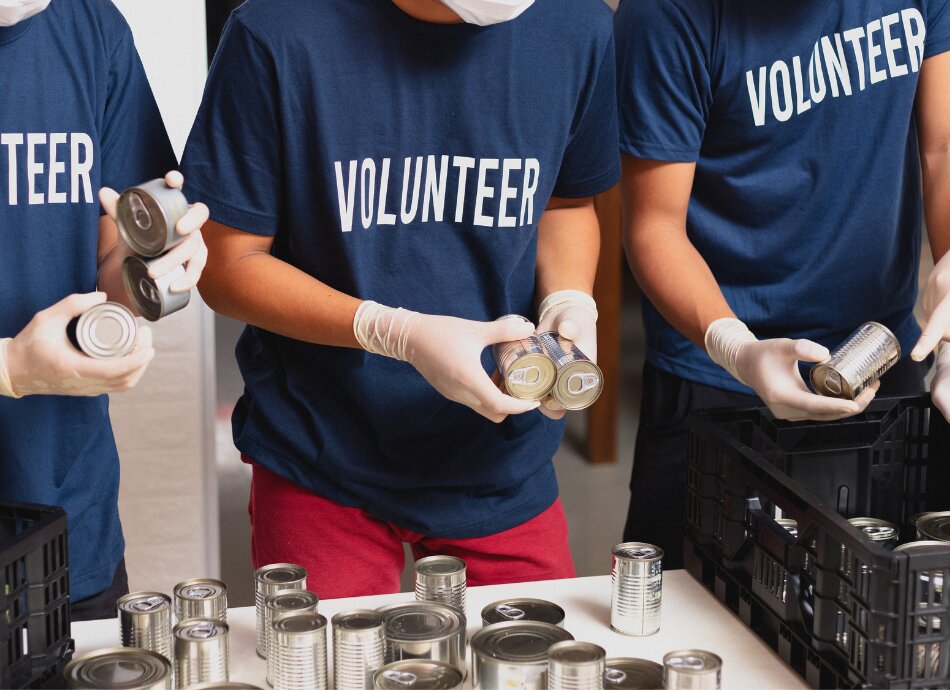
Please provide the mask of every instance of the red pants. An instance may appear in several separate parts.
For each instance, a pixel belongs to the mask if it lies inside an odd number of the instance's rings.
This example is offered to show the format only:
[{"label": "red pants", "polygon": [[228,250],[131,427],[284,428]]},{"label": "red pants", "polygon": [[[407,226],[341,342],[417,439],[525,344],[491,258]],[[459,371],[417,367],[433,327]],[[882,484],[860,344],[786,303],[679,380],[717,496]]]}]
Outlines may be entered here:
[{"label": "red pants", "polygon": [[252,558],[255,569],[269,563],[286,562],[302,565],[308,570],[308,588],[324,599],[399,592],[405,557],[402,542],[408,542],[416,559],[435,554],[458,556],[467,563],[467,583],[471,586],[575,577],[575,572],[568,545],[566,520],[560,499],[538,516],[514,528],[490,536],[456,540],[426,537],[374,518],[362,509],[343,506],[307,491],[298,485],[254,463],[249,507],[252,529]]}]

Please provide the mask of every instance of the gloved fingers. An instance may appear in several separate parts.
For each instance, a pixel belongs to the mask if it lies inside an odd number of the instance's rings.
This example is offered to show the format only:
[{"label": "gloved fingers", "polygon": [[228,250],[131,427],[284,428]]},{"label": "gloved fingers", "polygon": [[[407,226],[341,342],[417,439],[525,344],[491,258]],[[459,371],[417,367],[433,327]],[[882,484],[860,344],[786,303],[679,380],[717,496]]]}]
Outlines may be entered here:
[{"label": "gloved fingers", "polygon": [[117,205],[120,194],[113,189],[108,187],[102,187],[99,192],[99,199],[101,204],[109,217],[113,220],[115,220],[117,216]]},{"label": "gloved fingers", "polygon": [[518,319],[504,319],[486,323],[484,325],[485,344],[490,345],[520,340],[527,338],[534,333],[535,328],[532,323]]},{"label": "gloved fingers", "polygon": [[36,314],[41,320],[50,319],[64,320],[66,323],[95,306],[107,301],[106,293],[97,291],[89,293],[77,293],[68,296],[47,309]]},{"label": "gloved fingers", "polygon": [[557,325],[557,330],[559,335],[569,340],[573,341],[580,336],[580,329],[577,323],[573,320],[569,318],[563,318]]},{"label": "gloved fingers", "polygon": [[924,360],[939,344],[948,334],[950,330],[950,296],[940,302],[933,311],[929,318],[917,343],[911,353],[911,358],[918,362]]},{"label": "gloved fingers", "polygon": [[155,351],[152,345],[149,331],[147,336],[139,335],[145,342],[140,341],[135,350],[127,356],[112,360],[98,360],[75,353],[78,359],[72,367],[78,377],[103,381],[116,386],[121,386],[151,362],[155,355]]},{"label": "gloved fingers", "polygon": [[169,187],[177,189],[183,189],[184,177],[182,173],[176,170],[171,170],[164,177],[165,184]]},{"label": "gloved fingers", "polygon": [[787,419],[804,419],[827,420],[844,418],[859,413],[861,409],[856,402],[842,399],[821,396],[807,390],[802,382],[801,387],[786,391],[775,402],[801,413]]},{"label": "gloved fingers", "polygon": [[170,285],[170,291],[173,293],[180,293],[187,292],[196,287],[200,279],[207,262],[208,256],[208,248],[202,243],[198,251],[185,265],[185,274],[179,279]]},{"label": "gloved fingers", "polygon": [[813,341],[804,339],[790,341],[791,353],[796,360],[811,362],[821,362],[830,358],[830,351],[825,347]]},{"label": "gloved fingers", "polygon": [[539,411],[548,418],[555,420],[559,420],[565,416],[566,411],[553,397],[549,395],[540,402]]},{"label": "gloved fingers", "polygon": [[190,206],[187,212],[176,224],[176,232],[180,235],[188,235],[199,230],[208,220],[210,216],[209,208],[203,203],[199,202]]},{"label": "gloved fingers", "polygon": [[537,401],[520,400],[503,393],[495,386],[487,375],[483,375],[476,378],[470,385],[470,393],[475,397],[475,405],[473,409],[489,419],[498,423],[510,414],[521,414],[538,408],[539,404]]},{"label": "gloved fingers", "polygon": [[154,279],[160,278],[188,262],[204,248],[203,238],[200,231],[195,231],[185,240],[150,265],[149,276]]}]

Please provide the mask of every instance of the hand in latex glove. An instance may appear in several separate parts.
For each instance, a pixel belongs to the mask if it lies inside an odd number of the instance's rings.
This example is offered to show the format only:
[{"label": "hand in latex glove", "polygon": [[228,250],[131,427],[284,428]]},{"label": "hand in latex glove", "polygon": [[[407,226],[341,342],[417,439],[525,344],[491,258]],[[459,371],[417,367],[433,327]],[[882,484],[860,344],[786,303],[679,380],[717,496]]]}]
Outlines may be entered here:
[{"label": "hand in latex glove", "polygon": [[827,348],[808,340],[776,339],[758,340],[740,320],[730,318],[714,321],[708,328],[705,335],[706,349],[712,359],[745,385],[753,389],[776,418],[790,420],[834,420],[854,415],[864,410],[873,398],[879,386],[878,382],[866,390],[854,401],[821,396],[808,390],[798,370],[798,361],[819,363],[831,356]]},{"label": "hand in latex glove", "polygon": [[925,317],[927,322],[920,337],[911,354],[912,359],[919,362],[927,358],[938,346],[941,342],[950,341],[950,252],[937,262],[929,275],[923,296],[922,303]]},{"label": "hand in latex glove", "polygon": [[[184,276],[170,285],[170,291],[174,293],[188,292],[196,286],[207,261],[208,251],[203,239],[200,229],[209,219],[209,209],[204,203],[191,204],[188,212],[176,223],[176,231],[181,235],[188,235],[187,239],[169,251],[150,267],[149,274],[151,278],[158,279],[184,265],[186,269]],[[115,221],[117,204],[119,194],[111,188],[105,187],[99,191],[100,201],[107,214]],[[165,175],[165,182],[170,188],[182,189],[185,179],[180,172],[172,171]]]},{"label": "hand in latex glove", "polygon": [[71,320],[95,305],[105,302],[105,293],[73,294],[45,310],[38,313],[15,338],[0,340],[0,395],[15,397],[34,394],[84,396],[96,396],[106,393],[129,390],[138,383],[155,353],[150,329],[146,327],[139,328],[137,345],[134,352],[125,357],[112,360],[98,360],[88,357],[73,346],[67,335],[67,326]]},{"label": "hand in latex glove", "polygon": [[[539,305],[539,323],[536,333],[556,332],[561,336],[572,341],[579,350],[595,363],[597,358],[597,339],[596,324],[598,316],[596,304],[591,296],[583,292],[574,290],[562,290],[548,295]],[[559,419],[564,416],[566,410],[550,395],[541,401],[540,412],[553,419]]]},{"label": "hand in latex glove", "polygon": [[465,405],[497,424],[510,414],[519,414],[538,408],[538,402],[518,400],[501,392],[485,371],[481,363],[483,349],[493,344],[526,338],[533,332],[533,325],[519,320],[505,320],[486,323],[452,317],[422,314],[408,310],[390,308],[371,301],[361,303],[354,319],[354,332],[360,345],[369,352],[387,356],[410,363],[435,389],[448,399]]}]

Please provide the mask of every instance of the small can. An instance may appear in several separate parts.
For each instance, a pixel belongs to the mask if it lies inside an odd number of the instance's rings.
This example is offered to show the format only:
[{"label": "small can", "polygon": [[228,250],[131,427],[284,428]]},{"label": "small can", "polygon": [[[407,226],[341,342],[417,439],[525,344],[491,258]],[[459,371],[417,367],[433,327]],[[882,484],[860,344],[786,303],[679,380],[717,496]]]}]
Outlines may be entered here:
[{"label": "small can", "polygon": [[437,602],[423,601],[387,605],[376,610],[384,616],[386,637],[386,664],[410,658],[445,662],[458,668],[464,675],[467,671],[465,652],[466,648],[466,618],[460,611],[451,606]]},{"label": "small can", "polygon": [[227,623],[227,586],[219,580],[208,578],[197,578],[182,581],[173,588],[176,617],[179,623],[192,619],[206,619]]},{"label": "small can", "polygon": [[663,690],[663,666],[655,662],[640,658],[618,657],[607,659],[604,676],[604,687],[608,689],[623,690]]},{"label": "small can", "polygon": [[463,673],[453,665],[442,662],[422,659],[408,659],[390,663],[375,672],[373,680],[375,690],[413,690],[417,689],[438,690],[462,690],[464,678]]},{"label": "small can", "polygon": [[273,635],[269,652],[268,663],[269,668],[273,659],[273,684],[276,690],[326,690],[328,685],[327,676],[327,619],[322,615],[315,613],[298,614],[274,620],[272,627]]},{"label": "small can", "polygon": [[134,314],[123,305],[113,302],[106,302],[92,307],[67,325],[67,334],[74,347],[94,359],[109,360],[123,357],[131,353],[137,344],[138,332],[137,324]]},{"label": "small can", "polygon": [[267,596],[277,593],[278,591],[295,589],[302,590],[306,589],[306,569],[296,564],[278,563],[263,566],[255,571],[256,642],[257,655],[266,659],[265,646],[265,639],[266,631],[264,602]]},{"label": "small can", "polygon": [[473,688],[484,690],[495,690],[499,688],[517,688],[521,690],[546,690],[548,680],[548,649],[555,643],[574,639],[572,635],[562,628],[545,623],[530,621],[518,621],[492,624],[482,628],[471,637]]},{"label": "small can", "polygon": [[275,623],[284,618],[296,615],[316,613],[319,602],[317,595],[307,590],[291,589],[289,590],[279,590],[275,593],[266,597],[264,607],[265,638],[264,653],[267,664],[266,682],[270,685],[275,685],[276,659],[271,655],[271,650],[274,646]]},{"label": "small can", "polygon": [[332,619],[333,631],[333,666],[334,683],[337,690],[365,690],[372,687],[374,673],[385,664],[385,619],[379,612],[366,609],[353,609],[336,614]]},{"label": "small can", "polygon": [[798,535],[798,524],[796,520],[789,518],[777,518],[776,521],[780,526],[786,529],[789,533],[793,537],[797,539]]},{"label": "small can", "polygon": [[121,642],[123,647],[146,649],[160,654],[170,661],[173,661],[172,627],[172,606],[170,596],[157,592],[137,592],[128,594],[118,599],[117,604]]},{"label": "small can", "polygon": [[512,598],[489,604],[482,609],[481,616],[483,625],[512,621],[535,621],[548,623],[560,627],[564,625],[565,614],[564,609],[552,602],[540,599],[526,598]]},{"label": "small can", "polygon": [[205,682],[220,682],[229,680],[229,626],[225,623],[208,619],[193,619],[178,623],[174,628],[175,646],[175,675],[176,687],[180,689],[189,688],[195,684]]},{"label": "small can", "polygon": [[551,646],[548,651],[548,690],[601,690],[604,686],[606,651],[601,647],[592,643],[576,641],[562,641]]},{"label": "small can", "polygon": [[849,523],[861,531],[871,540],[889,550],[893,550],[898,545],[900,533],[898,527],[894,524],[881,519],[865,517],[855,517],[849,519]]},{"label": "small can", "polygon": [[163,179],[155,179],[124,191],[120,196],[117,203],[117,224],[120,235],[132,250],[137,254],[148,257],[158,256],[184,241],[186,237],[177,233],[176,226],[178,222],[189,210],[188,202],[181,190],[167,186]]},{"label": "small can", "polygon": [[[550,393],[555,384],[557,373],[553,360],[547,355],[538,337],[534,335],[521,340],[495,344],[492,348],[493,357],[508,394],[516,398],[527,400],[541,400]],[[515,314],[499,317],[498,320],[517,319],[528,323],[528,319]]]},{"label": "small can", "polygon": [[660,628],[662,593],[662,549],[654,545],[640,542],[627,542],[616,545],[612,551],[612,568],[611,628],[620,633],[633,636],[646,636],[655,634]]},{"label": "small can", "polygon": [[817,364],[810,370],[810,378],[815,391],[821,395],[838,398],[853,400],[888,371],[901,358],[901,349],[899,341],[889,329],[877,322],[868,322],[859,327],[840,345],[831,354],[829,361]]},{"label": "small can", "polygon": [[170,286],[185,275],[185,267],[181,266],[158,279],[150,278],[149,269],[158,259],[147,260],[137,256],[127,256],[123,263],[122,272],[123,282],[128,298],[144,318],[153,322],[165,317],[182,309],[189,304],[191,295],[190,291],[176,293],[171,291]]},{"label": "small can", "polygon": [[463,559],[451,556],[438,555],[418,559],[414,564],[415,576],[415,595],[417,600],[440,602],[454,607],[464,614],[466,603],[466,565]]},{"label": "small can", "polygon": [[690,649],[671,652],[665,655],[663,660],[664,672],[664,690],[720,690],[721,684],[722,658],[706,650]]},{"label": "small can", "polygon": [[551,392],[555,400],[567,410],[580,410],[591,406],[599,397],[603,389],[603,374],[599,367],[575,346],[573,342],[554,332],[546,332],[538,336],[545,351],[554,362],[557,372],[556,382]]},{"label": "small can", "polygon": [[172,685],[171,665],[167,658],[153,651],[135,648],[108,648],[86,654],[67,663],[63,672],[65,687],[72,689],[95,690],[171,690]]},{"label": "small can", "polygon": [[950,542],[950,511],[942,511],[938,512],[929,512],[917,515],[913,517],[913,523],[916,528],[918,539],[945,542]]}]

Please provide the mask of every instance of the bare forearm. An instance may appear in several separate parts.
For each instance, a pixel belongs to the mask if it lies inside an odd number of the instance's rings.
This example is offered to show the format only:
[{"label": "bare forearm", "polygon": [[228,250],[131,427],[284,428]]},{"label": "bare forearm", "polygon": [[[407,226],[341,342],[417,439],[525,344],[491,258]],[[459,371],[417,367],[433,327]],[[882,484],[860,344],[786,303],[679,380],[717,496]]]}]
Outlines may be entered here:
[{"label": "bare forearm", "polygon": [[600,248],[600,230],[592,198],[573,202],[562,201],[563,205],[551,204],[546,210],[539,223],[539,232],[537,262],[537,295],[539,299],[559,290],[577,290],[592,294]]},{"label": "bare forearm", "polygon": [[127,244],[119,238],[118,232],[114,222],[107,216],[101,216],[99,226],[98,275],[97,289],[106,293],[108,300],[120,303],[138,313],[129,298],[122,279],[122,266],[125,258],[132,253]]},{"label": "bare forearm", "polygon": [[923,198],[926,224],[931,247],[935,261],[939,261],[950,249],[950,123],[950,91],[946,88],[950,77],[950,53],[942,53],[924,61],[920,74],[916,108],[923,186]]},{"label": "bare forearm", "polygon": [[930,244],[935,261],[939,261],[950,249],[950,139],[940,148],[922,152],[923,188],[924,210]]}]

